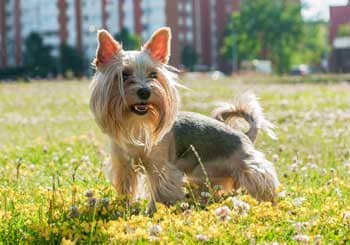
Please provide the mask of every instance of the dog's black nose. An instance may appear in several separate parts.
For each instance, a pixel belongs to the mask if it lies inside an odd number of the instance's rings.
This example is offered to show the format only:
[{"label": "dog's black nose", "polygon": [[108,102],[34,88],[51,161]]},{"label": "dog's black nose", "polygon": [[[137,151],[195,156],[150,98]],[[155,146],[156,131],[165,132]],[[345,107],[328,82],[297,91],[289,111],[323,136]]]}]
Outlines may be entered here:
[{"label": "dog's black nose", "polygon": [[146,88],[142,88],[138,90],[137,93],[138,97],[143,100],[147,100],[150,97],[151,93],[150,89]]}]

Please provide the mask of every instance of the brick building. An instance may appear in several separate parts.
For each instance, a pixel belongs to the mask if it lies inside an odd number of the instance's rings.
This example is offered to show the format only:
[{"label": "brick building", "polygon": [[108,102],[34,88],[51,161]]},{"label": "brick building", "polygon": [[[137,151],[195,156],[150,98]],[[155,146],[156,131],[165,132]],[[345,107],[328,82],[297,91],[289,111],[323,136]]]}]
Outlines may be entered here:
[{"label": "brick building", "polygon": [[96,44],[96,30],[102,28],[108,29],[113,34],[117,33],[122,27],[126,27],[130,32],[138,34],[145,40],[150,37],[153,31],[162,26],[171,26],[173,34],[171,65],[181,66],[181,52],[184,46],[189,45],[194,48],[199,56],[199,63],[202,67],[215,69],[222,68],[224,64],[219,55],[219,50],[223,32],[231,13],[239,10],[239,0],[113,0],[0,0],[0,46],[1,50],[0,67],[22,66],[23,40],[32,32],[38,32],[43,38],[44,43],[53,47],[52,56],[58,56],[58,49],[60,44],[65,43],[75,47],[88,59],[92,59],[95,54]]}]

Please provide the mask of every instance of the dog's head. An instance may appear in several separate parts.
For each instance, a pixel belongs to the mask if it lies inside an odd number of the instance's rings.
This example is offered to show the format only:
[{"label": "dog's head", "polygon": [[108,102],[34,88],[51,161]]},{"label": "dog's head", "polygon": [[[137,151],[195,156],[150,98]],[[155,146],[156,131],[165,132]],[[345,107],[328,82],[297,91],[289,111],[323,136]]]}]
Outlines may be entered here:
[{"label": "dog's head", "polygon": [[170,54],[170,44],[171,34],[169,28],[161,28],[154,33],[148,42],[142,47],[140,51],[126,51],[122,49],[122,45],[111,36],[107,31],[103,30],[98,32],[98,45],[95,62],[96,69],[96,73],[91,84],[92,92],[90,103],[91,109],[100,128],[114,140],[119,145],[126,147],[130,145],[135,145],[142,146],[149,151],[153,145],[157,144],[162,138],[171,128],[176,116],[178,104],[178,96],[176,88],[177,82],[177,75],[174,73],[176,69],[167,65]]}]

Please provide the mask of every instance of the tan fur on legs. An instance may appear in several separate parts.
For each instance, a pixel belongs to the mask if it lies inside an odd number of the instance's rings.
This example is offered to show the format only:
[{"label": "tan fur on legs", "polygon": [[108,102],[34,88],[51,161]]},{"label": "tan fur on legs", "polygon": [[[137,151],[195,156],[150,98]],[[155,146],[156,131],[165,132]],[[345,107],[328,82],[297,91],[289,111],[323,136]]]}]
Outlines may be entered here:
[{"label": "tan fur on legs", "polygon": [[119,194],[128,196],[135,197],[137,192],[137,173],[135,169],[135,164],[134,159],[129,157],[122,152],[114,143],[111,143],[111,159],[105,169],[105,173],[118,193]]}]

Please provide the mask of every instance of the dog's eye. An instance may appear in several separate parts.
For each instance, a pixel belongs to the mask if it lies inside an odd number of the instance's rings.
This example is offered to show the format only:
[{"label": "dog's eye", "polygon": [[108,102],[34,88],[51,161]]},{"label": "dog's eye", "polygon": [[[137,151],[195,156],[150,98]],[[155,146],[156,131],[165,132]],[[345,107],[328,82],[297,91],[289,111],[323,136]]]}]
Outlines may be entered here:
[{"label": "dog's eye", "polygon": [[124,81],[128,80],[129,76],[131,75],[125,72],[124,73],[123,71],[122,76],[123,81]]},{"label": "dog's eye", "polygon": [[149,77],[153,79],[157,79],[157,72],[151,72],[149,76]]}]

